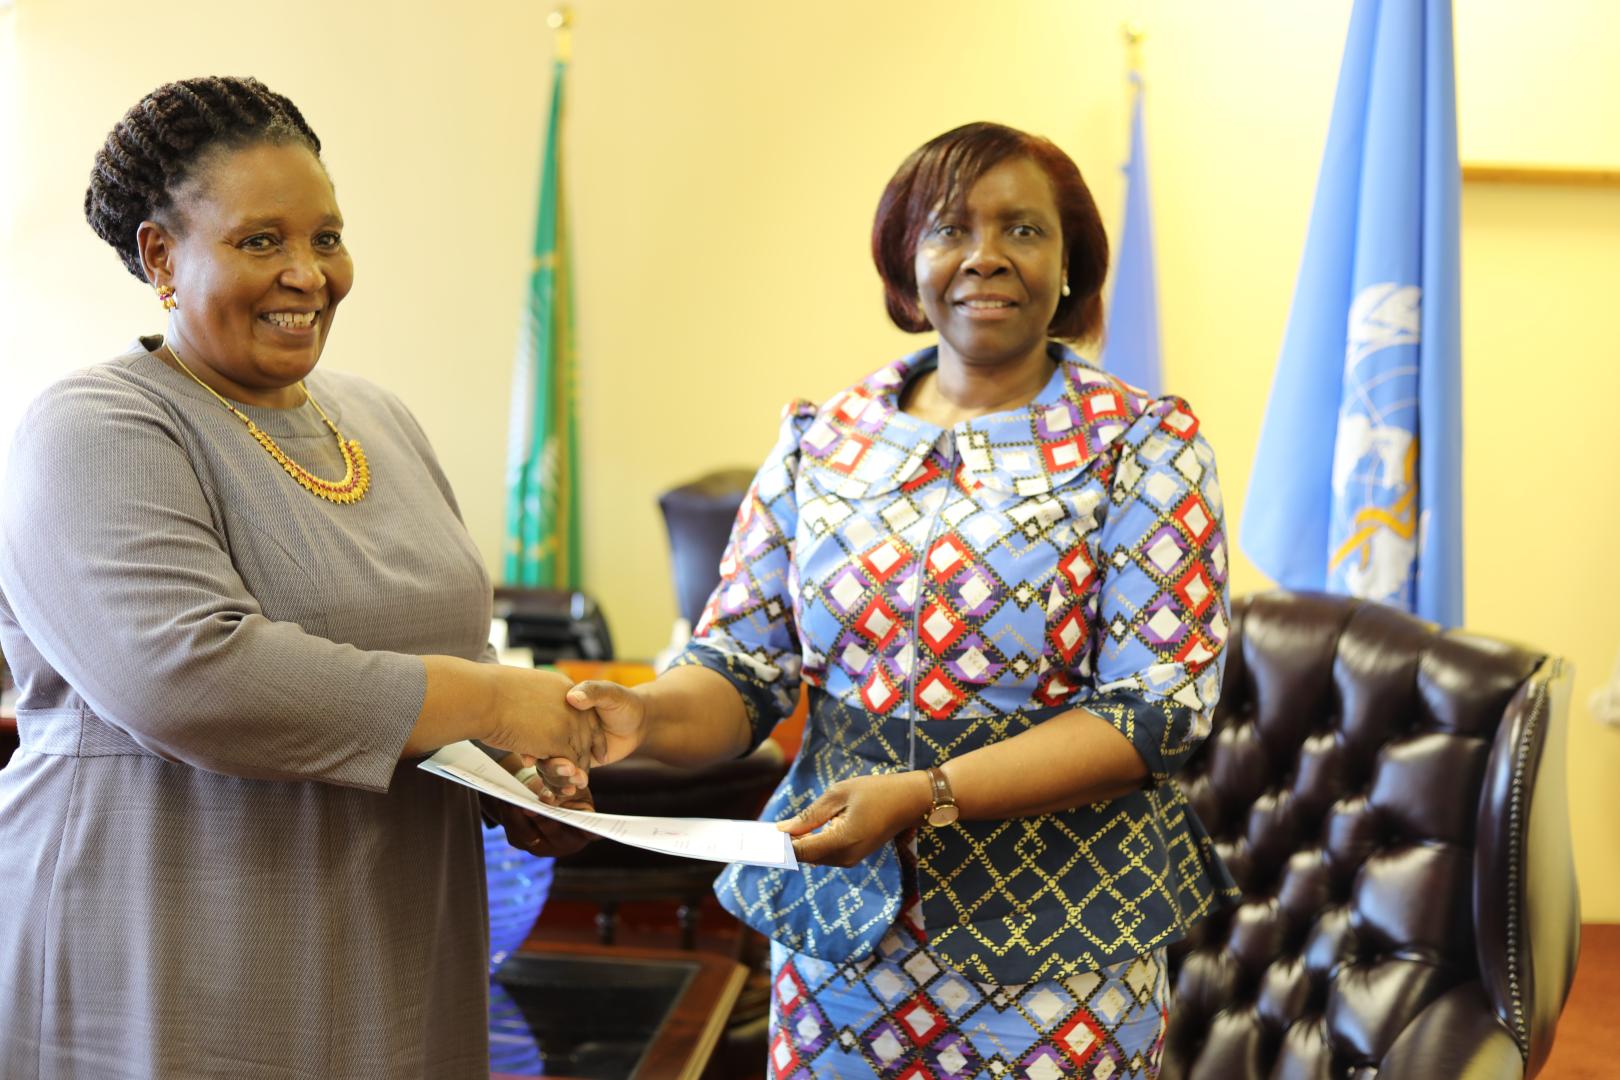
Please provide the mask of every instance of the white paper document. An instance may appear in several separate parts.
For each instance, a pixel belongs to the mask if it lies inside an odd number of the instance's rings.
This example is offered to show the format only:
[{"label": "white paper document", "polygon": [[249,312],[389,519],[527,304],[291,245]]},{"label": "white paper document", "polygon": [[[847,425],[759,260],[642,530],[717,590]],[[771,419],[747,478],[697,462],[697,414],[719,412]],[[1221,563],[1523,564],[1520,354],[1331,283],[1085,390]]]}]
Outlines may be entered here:
[{"label": "white paper document", "polygon": [[472,743],[463,741],[445,746],[418,765],[426,771],[583,830],[633,846],[679,856],[729,863],[733,862],[787,869],[798,869],[790,837],[768,822],[713,819],[620,815],[576,810],[548,805]]}]

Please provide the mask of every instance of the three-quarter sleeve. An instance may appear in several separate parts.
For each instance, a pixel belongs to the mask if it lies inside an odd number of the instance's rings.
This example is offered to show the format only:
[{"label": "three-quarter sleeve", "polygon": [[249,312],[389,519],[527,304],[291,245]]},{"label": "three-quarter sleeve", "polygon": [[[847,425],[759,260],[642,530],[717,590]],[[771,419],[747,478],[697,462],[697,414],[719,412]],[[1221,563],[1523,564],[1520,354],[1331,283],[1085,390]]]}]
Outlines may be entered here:
[{"label": "three-quarter sleeve", "polygon": [[364,650],[310,634],[296,624],[269,619],[233,564],[225,523],[212,507],[181,430],[158,400],[117,380],[86,373],[57,384],[36,401],[21,423],[7,464],[5,513],[0,516],[0,584],[20,631],[96,715],[156,756],[224,774],[257,779],[310,779],[380,791],[386,789],[425,696],[426,674],[420,658],[399,652]]},{"label": "three-quarter sleeve", "polygon": [[1172,774],[1207,735],[1218,694],[1227,628],[1227,558],[1222,505],[1213,452],[1200,433],[1197,419],[1179,398],[1157,399],[1121,438],[1110,484],[1110,507],[1098,542],[1098,563],[1102,576],[1094,634],[1095,694],[1083,704],[1129,738],[1156,781]]},{"label": "three-quarter sleeve", "polygon": [[718,672],[732,683],[742,697],[753,734],[750,749],[764,741],[774,726],[794,710],[800,689],[802,660],[796,596],[798,587],[793,543],[798,521],[796,487],[800,461],[800,440],[814,418],[814,409],[806,402],[794,402],[785,409],[778,440],[745,494],[721,561],[719,583],[707,603],[690,642],[675,661],[675,665],[699,664]]}]

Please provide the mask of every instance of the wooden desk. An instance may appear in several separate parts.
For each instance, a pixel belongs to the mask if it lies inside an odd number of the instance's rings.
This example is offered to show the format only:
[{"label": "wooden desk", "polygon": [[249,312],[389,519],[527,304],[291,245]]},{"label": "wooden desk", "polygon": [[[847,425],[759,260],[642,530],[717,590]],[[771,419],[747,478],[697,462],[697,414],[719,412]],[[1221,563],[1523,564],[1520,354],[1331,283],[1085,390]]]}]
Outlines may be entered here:
[{"label": "wooden desk", "polygon": [[557,943],[515,953],[497,974],[492,992],[509,998],[516,1011],[508,1007],[504,1021],[492,1019],[492,1059],[501,1067],[509,1049],[537,1051],[544,1064],[544,1073],[493,1072],[492,1080],[517,1080],[526,1074],[564,1080],[697,1080],[702,1075],[746,978],[743,966],[715,953]]}]

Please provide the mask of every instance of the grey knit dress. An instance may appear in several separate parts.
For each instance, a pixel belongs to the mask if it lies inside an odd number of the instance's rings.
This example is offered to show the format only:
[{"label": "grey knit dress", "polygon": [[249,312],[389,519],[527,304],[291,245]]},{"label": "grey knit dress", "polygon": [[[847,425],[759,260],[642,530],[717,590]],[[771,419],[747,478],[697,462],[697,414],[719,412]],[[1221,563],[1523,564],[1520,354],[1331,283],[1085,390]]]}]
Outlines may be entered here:
[{"label": "grey knit dress", "polygon": [[[471,793],[397,761],[425,694],[418,653],[478,658],[488,639],[490,583],[423,432],[398,400],[357,378],[318,371],[307,384],[345,435],[360,440],[374,472],[370,493],[359,504],[336,506],[303,490],[206,391],[152,355],[150,338],[119,358],[64,379],[31,406],[17,433],[0,499],[0,645],[18,677],[21,749],[0,775],[0,1076],[7,1080],[487,1078],[487,934],[478,807]],[[244,409],[297,463],[327,479],[343,473],[332,435],[307,404],[291,410]]]}]

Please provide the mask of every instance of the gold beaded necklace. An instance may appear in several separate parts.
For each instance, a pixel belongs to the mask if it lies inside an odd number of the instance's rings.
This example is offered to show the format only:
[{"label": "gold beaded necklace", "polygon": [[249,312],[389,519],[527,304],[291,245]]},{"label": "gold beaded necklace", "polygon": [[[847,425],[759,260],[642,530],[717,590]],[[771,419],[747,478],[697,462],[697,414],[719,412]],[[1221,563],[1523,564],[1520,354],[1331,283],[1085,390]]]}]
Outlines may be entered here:
[{"label": "gold beaded necklace", "polygon": [[306,398],[335,437],[345,466],[345,474],[340,481],[327,481],[309,472],[286,455],[269,435],[257,426],[253,420],[202,380],[182,361],[172,344],[165,342],[164,346],[184,373],[214,397],[220,405],[243,422],[250,433],[299,485],[318,497],[340,504],[359,502],[368,493],[370,482],[370,469],[358,440],[346,440],[302,382],[298,384]]}]

